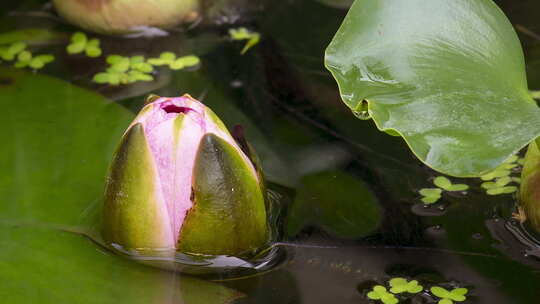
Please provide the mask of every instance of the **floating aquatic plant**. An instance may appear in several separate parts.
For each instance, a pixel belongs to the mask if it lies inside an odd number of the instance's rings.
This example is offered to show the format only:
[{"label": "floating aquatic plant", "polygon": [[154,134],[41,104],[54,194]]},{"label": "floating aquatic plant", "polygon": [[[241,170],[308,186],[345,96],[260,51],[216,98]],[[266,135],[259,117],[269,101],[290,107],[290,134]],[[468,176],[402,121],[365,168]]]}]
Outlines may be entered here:
[{"label": "floating aquatic plant", "polygon": [[146,62],[144,56],[140,56],[126,57],[118,55],[109,55],[106,60],[109,65],[110,65],[105,72],[98,73],[93,77],[93,81],[97,83],[108,83],[112,85],[127,84],[139,81],[150,81],[154,80],[153,76],[150,74],[153,70],[152,65]]},{"label": "floating aquatic plant", "polygon": [[422,196],[421,201],[426,204],[432,204],[436,202],[440,199],[442,194],[442,190],[439,188],[423,188],[422,190],[421,188],[419,192]]},{"label": "floating aquatic plant", "polygon": [[433,180],[434,185],[439,188],[424,188],[419,191],[420,195],[422,195],[421,201],[425,204],[432,204],[437,202],[441,198],[443,190],[452,192],[453,191],[463,191],[468,190],[469,186],[465,184],[454,184],[446,177],[442,176],[438,176]]},{"label": "floating aquatic plant", "polygon": [[14,65],[16,68],[20,68],[29,67],[36,70],[39,69],[43,68],[46,64],[51,62],[54,61],[54,56],[49,54],[39,55],[34,57],[29,51],[23,51],[17,56],[18,60]]},{"label": "floating aquatic plant", "polygon": [[93,57],[93,58],[101,56],[102,52],[100,45],[100,40],[96,38],[89,39],[85,33],[81,32],[75,32],[71,37],[71,43],[66,47],[66,51],[70,54],[78,54],[83,52],[89,57]]},{"label": "floating aquatic plant", "polygon": [[404,292],[411,293],[417,293],[423,290],[423,286],[419,285],[417,280],[414,280],[408,281],[404,278],[398,277],[396,278],[390,279],[389,284],[391,287],[390,291],[395,294],[404,293]]},{"label": "floating aquatic plant", "polygon": [[6,61],[10,61],[14,60],[17,55],[25,50],[27,46],[26,43],[22,42],[16,42],[11,44],[7,47],[4,47],[0,48],[0,57],[1,59]]},{"label": "floating aquatic plant", "polygon": [[236,41],[243,40],[248,40],[241,51],[241,54],[245,54],[248,50],[257,44],[260,40],[260,34],[256,32],[252,31],[249,30],[244,27],[239,27],[241,28],[234,28],[229,30],[229,35],[231,39]]},{"label": "floating aquatic plant", "polygon": [[[424,290],[424,287],[416,280],[412,280],[408,281],[407,279],[400,277],[396,277],[389,280],[388,284],[390,288],[389,291],[384,285],[377,285],[373,287],[371,291],[368,292],[367,297],[372,300],[379,300],[385,304],[395,304],[400,302],[400,299],[395,296],[395,294],[400,294],[407,293],[410,295],[402,295],[401,299],[408,302],[410,298]],[[453,304],[453,302],[461,302],[466,300],[466,294],[468,293],[468,289],[464,288],[455,288],[450,291],[440,286],[432,286],[430,289],[434,301],[436,300],[434,297],[440,298],[437,304]]]},{"label": "floating aquatic plant", "polygon": [[430,289],[430,290],[432,294],[442,299],[438,301],[438,304],[451,304],[454,302],[461,302],[466,300],[466,296],[464,296],[468,293],[468,289],[464,288],[456,288],[450,291],[442,287],[435,286]]},{"label": "floating aquatic plant", "polygon": [[513,183],[520,184],[521,180],[519,177],[510,176],[512,175],[514,169],[519,167],[523,163],[523,159],[516,155],[512,155],[514,156],[509,157],[506,161],[494,170],[480,177],[484,181],[481,185],[482,188],[485,189],[488,195],[493,195],[508,194],[516,192],[518,189],[518,187],[514,185],[507,185],[513,182]]},{"label": "floating aquatic plant", "polygon": [[194,55],[190,55],[178,57],[174,53],[170,52],[162,52],[158,58],[150,58],[148,61],[149,64],[156,66],[162,66],[166,65],[173,70],[178,70],[182,69],[196,66],[200,64],[200,58]]},{"label": "floating aquatic plant", "polygon": [[36,70],[44,67],[48,63],[54,61],[54,56],[49,54],[45,54],[34,56],[30,51],[26,49],[27,45],[23,42],[16,42],[7,47],[0,48],[0,58],[7,61],[12,61],[16,59],[14,66],[17,68],[29,67]]},{"label": "floating aquatic plant", "polygon": [[367,295],[368,298],[374,300],[379,300],[385,304],[397,304],[399,301],[395,296],[394,294],[388,292],[386,288],[381,285],[377,285],[373,287],[373,289]]},{"label": "floating aquatic plant", "polygon": [[447,178],[443,176],[439,176],[434,179],[434,184],[438,187],[444,190],[449,191],[463,191],[468,190],[469,186],[465,184],[454,184]]}]

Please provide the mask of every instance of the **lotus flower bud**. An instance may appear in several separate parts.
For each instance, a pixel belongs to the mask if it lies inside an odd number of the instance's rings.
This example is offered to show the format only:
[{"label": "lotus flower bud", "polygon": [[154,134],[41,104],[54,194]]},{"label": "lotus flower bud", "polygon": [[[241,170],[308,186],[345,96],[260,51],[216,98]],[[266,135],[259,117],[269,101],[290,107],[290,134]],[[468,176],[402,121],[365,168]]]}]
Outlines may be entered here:
[{"label": "lotus flower bud", "polygon": [[112,161],[106,187],[103,214],[103,237],[107,243],[128,250],[156,251],[216,255],[243,255],[263,246],[268,240],[267,220],[262,182],[254,166],[231,136],[222,122],[210,109],[188,95],[175,98],[157,97],[144,107],[125,132]]},{"label": "lotus flower bud", "polygon": [[199,0],[53,0],[57,12],[64,18],[70,22],[87,30],[105,34],[122,34],[131,32],[146,27],[157,27],[168,28],[184,22],[189,22],[194,20],[198,16],[199,4]]}]

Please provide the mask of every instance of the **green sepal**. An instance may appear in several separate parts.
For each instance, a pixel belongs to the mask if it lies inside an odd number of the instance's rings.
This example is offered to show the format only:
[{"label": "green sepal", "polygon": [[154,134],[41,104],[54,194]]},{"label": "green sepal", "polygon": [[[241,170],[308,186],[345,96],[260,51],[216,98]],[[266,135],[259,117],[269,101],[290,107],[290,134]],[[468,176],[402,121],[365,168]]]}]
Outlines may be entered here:
[{"label": "green sepal", "polygon": [[538,139],[529,144],[528,149],[526,153],[522,171],[521,174],[520,199],[520,205],[525,213],[527,220],[530,222],[531,226],[535,228],[537,232],[540,232],[540,150],[538,144]]},{"label": "green sepal", "polygon": [[160,188],[157,181],[157,172],[148,143],[145,136],[142,124],[136,123],[125,133],[112,161],[106,187],[103,217],[103,237],[110,244],[114,243],[120,245],[125,249],[174,249],[174,243],[166,208],[163,201]]},{"label": "green sepal", "polygon": [[202,139],[198,150],[193,171],[192,200],[194,205],[187,215],[181,230],[179,239],[178,250],[185,253],[231,255],[240,256],[248,254],[264,245],[268,240],[268,232],[264,197],[256,176],[251,166],[242,156],[239,150],[224,140],[213,134],[206,134]]}]

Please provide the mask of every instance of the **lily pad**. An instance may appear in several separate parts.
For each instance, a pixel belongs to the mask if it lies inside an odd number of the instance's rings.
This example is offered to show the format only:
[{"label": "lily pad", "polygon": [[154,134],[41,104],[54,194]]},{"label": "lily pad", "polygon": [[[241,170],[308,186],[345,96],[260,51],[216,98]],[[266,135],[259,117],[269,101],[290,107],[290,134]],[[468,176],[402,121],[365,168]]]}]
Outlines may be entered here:
[{"label": "lily pad", "polygon": [[4,117],[0,140],[4,143],[0,153],[2,168],[13,173],[0,177],[0,221],[5,220],[20,222],[37,222],[76,225],[89,204],[101,198],[103,191],[103,181],[111,155],[123,131],[131,119],[132,114],[120,107],[110,103],[99,95],[73,86],[66,82],[46,76],[29,74],[5,69],[1,71],[0,100]]},{"label": "lily pad", "polygon": [[337,81],[343,101],[353,111],[357,111],[364,101],[368,101],[368,112],[379,129],[388,132],[395,131],[401,135],[418,158],[432,168],[449,175],[466,177],[483,175],[496,167],[540,134],[540,110],[528,92],[521,46],[513,27],[499,8],[491,0],[435,0],[431,1],[417,0],[357,0],[352,6],[344,21],[326,51],[325,63]]},{"label": "lily pad", "polygon": [[173,272],[166,272],[138,264],[110,253],[98,247],[92,242],[79,235],[51,230],[22,227],[8,227],[0,225],[0,278],[3,282],[0,287],[3,303],[40,303],[44,304],[73,303],[115,303],[130,303],[215,304],[229,303],[243,294],[217,284],[179,275]]}]

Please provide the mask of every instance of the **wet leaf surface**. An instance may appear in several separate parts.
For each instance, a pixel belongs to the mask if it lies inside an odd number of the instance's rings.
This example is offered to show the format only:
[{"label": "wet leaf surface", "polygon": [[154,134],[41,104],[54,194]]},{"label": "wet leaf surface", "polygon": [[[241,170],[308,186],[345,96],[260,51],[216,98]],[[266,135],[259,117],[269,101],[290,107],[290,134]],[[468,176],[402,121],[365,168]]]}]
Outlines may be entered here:
[{"label": "wet leaf surface", "polygon": [[489,0],[471,2],[467,0],[454,1],[440,0],[430,2],[397,0],[380,3],[373,0],[361,0],[355,2],[326,52],[326,65],[338,82],[342,99],[353,112],[367,99],[369,111],[378,128],[384,131],[396,131],[403,137],[417,157],[435,170],[454,176],[478,176],[497,166],[540,134],[540,110],[528,94],[523,55],[519,41],[511,25],[499,8]]}]

